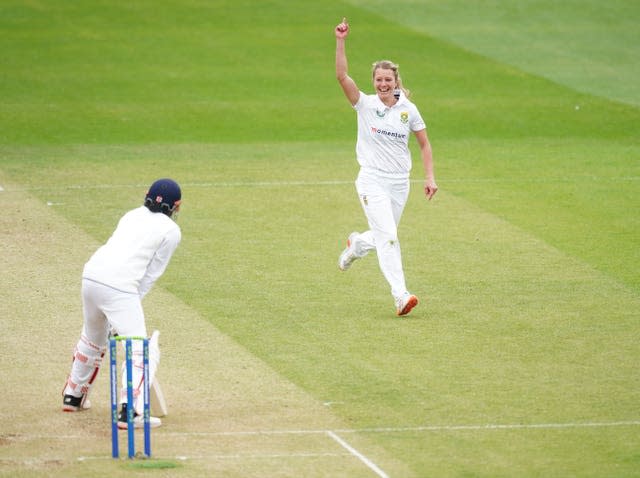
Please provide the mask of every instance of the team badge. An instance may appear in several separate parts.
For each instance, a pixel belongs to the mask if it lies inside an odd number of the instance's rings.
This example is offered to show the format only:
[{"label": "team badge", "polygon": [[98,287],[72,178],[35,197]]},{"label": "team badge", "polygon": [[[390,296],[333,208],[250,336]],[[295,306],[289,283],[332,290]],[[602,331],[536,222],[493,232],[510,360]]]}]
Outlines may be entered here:
[{"label": "team badge", "polygon": [[400,117],[401,122],[404,124],[405,124],[408,122],[408,118],[409,118],[408,112],[401,112]]}]

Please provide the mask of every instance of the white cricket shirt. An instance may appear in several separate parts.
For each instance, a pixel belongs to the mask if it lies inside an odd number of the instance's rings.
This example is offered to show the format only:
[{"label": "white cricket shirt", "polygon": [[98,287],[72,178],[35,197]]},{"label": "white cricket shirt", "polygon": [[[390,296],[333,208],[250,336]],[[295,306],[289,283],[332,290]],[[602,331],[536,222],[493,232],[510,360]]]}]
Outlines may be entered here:
[{"label": "white cricket shirt", "polygon": [[96,251],[84,266],[83,277],[125,292],[136,293],[143,297],[165,270],[173,253],[181,240],[181,232],[179,226],[166,214],[150,212],[144,205],[125,214],[120,220],[114,232],[107,242]]},{"label": "white cricket shirt", "polygon": [[408,143],[411,132],[423,130],[426,126],[416,106],[401,93],[399,99],[395,105],[389,108],[380,100],[377,94],[367,95],[361,91],[358,102],[353,106],[357,113],[358,133],[356,148],[357,159],[361,167],[371,168],[384,173],[408,176],[412,165]]}]

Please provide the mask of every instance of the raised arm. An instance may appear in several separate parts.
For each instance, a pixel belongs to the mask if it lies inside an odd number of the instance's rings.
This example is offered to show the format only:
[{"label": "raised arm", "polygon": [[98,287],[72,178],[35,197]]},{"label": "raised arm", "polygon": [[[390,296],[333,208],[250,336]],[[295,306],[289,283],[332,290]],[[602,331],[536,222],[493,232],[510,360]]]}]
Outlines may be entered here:
[{"label": "raised arm", "polygon": [[342,88],[345,95],[351,104],[355,105],[359,99],[360,93],[359,89],[354,81],[348,74],[348,64],[346,55],[345,44],[346,38],[349,33],[349,25],[345,17],[342,22],[336,26],[335,30],[336,40],[336,77]]}]

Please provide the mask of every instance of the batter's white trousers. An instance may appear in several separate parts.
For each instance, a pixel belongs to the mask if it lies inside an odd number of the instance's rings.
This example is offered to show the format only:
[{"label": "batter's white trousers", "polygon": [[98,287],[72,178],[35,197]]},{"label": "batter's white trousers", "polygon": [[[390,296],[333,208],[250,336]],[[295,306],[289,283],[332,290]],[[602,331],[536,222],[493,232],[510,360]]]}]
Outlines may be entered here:
[{"label": "batter's white trousers", "polygon": [[[139,294],[127,293],[87,279],[82,279],[83,326],[81,336],[77,345],[71,371],[65,392],[78,396],[82,393],[88,393],[93,375],[97,374],[101,357],[105,355],[110,327],[120,336],[147,336],[144,314]],[[134,397],[141,396],[143,371],[142,360],[142,342],[135,340],[133,344],[133,373]],[[155,374],[159,360],[159,352],[150,347],[150,384]],[[126,377],[123,359],[121,390],[121,402],[126,402]],[[135,401],[136,412],[142,413],[142,399]]]},{"label": "batter's white trousers", "polygon": [[391,293],[396,300],[404,295],[407,291],[402,263],[401,250],[397,231],[403,211],[409,196],[410,184],[408,177],[396,177],[365,168],[361,168],[355,184],[360,201],[370,228],[356,237],[354,247],[356,256],[362,257],[372,250],[376,250],[380,268],[391,289]]}]

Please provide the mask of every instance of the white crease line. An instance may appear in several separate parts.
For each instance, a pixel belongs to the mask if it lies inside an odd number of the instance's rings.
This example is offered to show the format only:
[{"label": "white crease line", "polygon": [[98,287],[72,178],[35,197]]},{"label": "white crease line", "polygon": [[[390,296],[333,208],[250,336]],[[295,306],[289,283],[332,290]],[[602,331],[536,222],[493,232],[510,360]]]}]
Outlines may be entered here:
[{"label": "white crease line", "polygon": [[[435,425],[404,427],[381,427],[354,429],[334,429],[333,432],[345,434],[372,433],[434,432],[443,431],[469,431],[527,429],[559,429],[582,428],[631,427],[640,425],[640,420],[627,420],[625,421],[601,422],[536,423],[530,424],[491,424],[469,425]],[[159,436],[187,436],[196,437],[219,436],[302,435],[327,434],[328,430],[324,429],[310,429],[306,430],[259,430],[237,431],[203,432],[185,432],[158,430]],[[87,435],[64,435],[58,434],[54,435],[0,434],[1,438],[8,440],[23,441],[45,439],[50,440],[87,439]]]},{"label": "white crease line", "polygon": [[532,429],[557,429],[580,428],[600,428],[609,427],[640,426],[640,421],[636,420],[630,421],[602,422],[551,423],[531,424],[496,424],[474,425],[454,425],[432,426],[404,427],[391,427],[373,428],[353,430],[336,430],[345,433],[377,433],[435,431],[461,431],[470,430],[474,431],[491,430]]},{"label": "white crease line", "polygon": [[[585,176],[580,177],[536,178],[446,178],[438,181],[443,184],[456,183],[562,183],[590,180],[604,182],[617,182],[640,181],[640,176],[605,177]],[[351,185],[355,183],[355,179],[341,180],[307,181],[303,180],[295,181],[248,181],[226,182],[181,183],[182,188],[206,188],[261,187],[334,186]],[[92,190],[137,189],[148,187],[148,184],[95,184],[91,185],[72,185],[56,187],[46,186],[23,187],[9,188],[6,192],[30,191]],[[411,179],[410,183],[424,183],[423,179]],[[0,191],[4,190],[0,185]]]},{"label": "white crease line", "polygon": [[362,454],[357,450],[351,446],[344,440],[332,431],[327,431],[327,435],[333,439],[352,454],[360,460],[370,469],[380,477],[383,478],[388,478],[388,475],[381,469],[372,461]]},{"label": "white crease line", "polygon": [[[156,460],[177,460],[181,461],[219,459],[260,459],[283,458],[313,458],[330,457],[334,458],[345,457],[351,457],[352,453],[307,453],[302,452],[298,453],[269,453],[223,454],[199,455],[160,456],[152,455],[152,458]],[[110,456],[102,455],[92,456],[81,456],[76,459],[79,461],[105,460],[110,461],[114,459]]]},{"label": "white crease line", "polygon": [[[628,421],[602,422],[580,422],[558,423],[520,424],[492,424],[470,425],[443,425],[400,427],[382,427],[355,429],[334,429],[333,431],[339,433],[392,433],[415,432],[459,431],[472,430],[480,431],[485,430],[518,429],[557,429],[580,428],[598,428],[611,427],[640,426],[640,420],[630,420]],[[188,436],[235,436],[268,435],[300,435],[325,434],[329,430],[275,430],[202,432],[168,432],[167,435]]]},{"label": "white crease line", "polygon": [[[210,188],[223,187],[227,188],[240,187],[275,187],[298,186],[323,186],[346,185],[353,185],[355,181],[355,177],[353,180],[302,181],[248,181],[226,182],[185,183],[180,183],[183,189],[194,188]],[[21,187],[12,188],[8,191],[14,192],[19,191],[53,191],[76,190],[103,190],[126,189],[142,189],[149,186],[147,184],[95,184],[91,185],[73,185],[54,187],[47,186]]]}]

